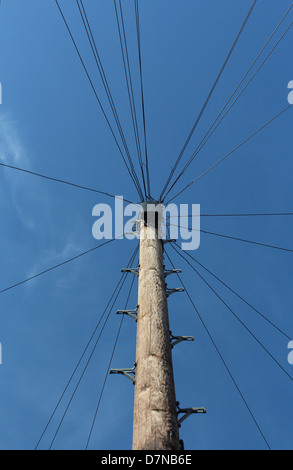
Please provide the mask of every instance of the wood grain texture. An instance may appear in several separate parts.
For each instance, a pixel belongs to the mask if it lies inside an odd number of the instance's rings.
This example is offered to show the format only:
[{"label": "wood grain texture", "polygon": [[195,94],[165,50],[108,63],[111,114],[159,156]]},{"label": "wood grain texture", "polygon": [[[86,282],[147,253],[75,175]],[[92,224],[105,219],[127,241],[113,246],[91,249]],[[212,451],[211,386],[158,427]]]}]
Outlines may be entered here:
[{"label": "wood grain texture", "polygon": [[143,224],[141,228],[140,247],[140,259],[137,330],[136,367],[135,386],[134,420],[133,435],[133,450],[180,450],[173,372],[168,311],[165,280],[162,241],[158,239],[157,232],[154,227],[148,227]]}]

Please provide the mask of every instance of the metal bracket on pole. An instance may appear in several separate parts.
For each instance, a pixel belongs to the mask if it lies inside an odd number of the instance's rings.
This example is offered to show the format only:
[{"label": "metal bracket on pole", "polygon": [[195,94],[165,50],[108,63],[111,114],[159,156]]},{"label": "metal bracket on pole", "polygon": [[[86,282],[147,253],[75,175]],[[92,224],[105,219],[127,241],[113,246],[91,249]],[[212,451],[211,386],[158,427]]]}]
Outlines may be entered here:
[{"label": "metal bracket on pole", "polygon": [[170,333],[171,343],[171,348],[172,348],[176,345],[183,341],[194,341],[194,337],[190,336],[174,336],[171,331]]},{"label": "metal bracket on pole", "polygon": [[178,420],[178,424],[179,428],[180,428],[183,421],[193,414],[205,414],[207,413],[206,409],[202,407],[198,408],[185,408],[183,409],[179,407],[179,402],[176,402],[177,410],[177,416],[182,413],[183,413],[183,416],[179,419]]},{"label": "metal bracket on pole", "polygon": [[129,316],[135,320],[137,323],[137,315],[138,307],[134,310],[119,310],[115,313],[117,314],[120,314],[125,315],[125,314]]},{"label": "metal bracket on pole", "polygon": [[133,220],[129,222],[132,224],[133,224],[132,231],[134,232],[138,232],[139,230],[138,231],[138,226],[140,222],[140,221],[138,218],[137,220]]},{"label": "metal bracket on pole", "polygon": [[137,276],[139,276],[139,267],[135,268],[127,268],[121,269],[121,272],[125,273],[129,273],[133,274]]},{"label": "metal bracket on pole", "polygon": [[[135,373],[136,363],[133,368],[129,369],[112,369],[110,370],[110,374],[121,374],[130,379],[133,384],[135,384]],[[133,376],[131,375],[132,373],[133,375]]]},{"label": "metal bracket on pole", "polygon": [[171,289],[173,288],[170,289],[166,288],[166,292],[167,296],[168,297],[174,293],[180,292],[184,292],[184,288],[180,287],[182,288],[175,288]]},{"label": "metal bracket on pole", "polygon": [[172,269],[174,270],[169,270],[165,271],[165,277],[166,277],[172,274],[180,273],[183,271],[180,269]]},{"label": "metal bracket on pole", "polygon": [[125,235],[130,235],[136,237],[138,240],[140,237],[140,232],[138,231],[133,231],[133,230],[129,232],[125,232]]},{"label": "metal bracket on pole", "polygon": [[140,228],[139,226],[140,220],[133,220],[129,222],[131,223],[129,224],[133,224],[132,228],[130,232],[125,232],[125,235],[130,235],[134,236],[139,239],[140,237]]}]

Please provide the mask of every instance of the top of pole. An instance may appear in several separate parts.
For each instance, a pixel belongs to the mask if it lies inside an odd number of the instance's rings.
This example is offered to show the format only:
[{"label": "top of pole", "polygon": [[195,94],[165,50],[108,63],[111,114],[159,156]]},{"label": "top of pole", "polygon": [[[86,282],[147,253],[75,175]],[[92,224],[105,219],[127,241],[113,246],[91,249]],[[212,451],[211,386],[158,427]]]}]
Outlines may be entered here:
[{"label": "top of pole", "polygon": [[161,202],[154,200],[146,200],[148,201],[144,201],[141,203],[142,211],[142,212],[146,212],[147,211],[149,206],[155,206],[155,207],[161,204],[159,203]]},{"label": "top of pole", "polygon": [[141,211],[141,219],[144,223],[147,226],[151,226],[155,228],[156,229],[158,229],[162,223],[162,215],[163,211],[161,203],[157,201],[153,200],[154,201],[143,201],[141,205],[142,210]]}]

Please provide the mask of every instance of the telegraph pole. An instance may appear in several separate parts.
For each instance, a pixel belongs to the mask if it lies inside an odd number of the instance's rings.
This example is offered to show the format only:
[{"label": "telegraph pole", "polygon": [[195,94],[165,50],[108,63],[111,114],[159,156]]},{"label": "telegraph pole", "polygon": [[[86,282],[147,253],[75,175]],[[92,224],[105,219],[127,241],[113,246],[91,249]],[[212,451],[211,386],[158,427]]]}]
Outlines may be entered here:
[{"label": "telegraph pole", "polygon": [[163,251],[163,243],[159,236],[159,217],[148,217],[149,213],[147,209],[148,203],[142,205],[142,211],[140,223],[140,247],[138,303],[135,387],[133,438],[133,450],[180,450],[180,445],[173,371],[167,298]]},{"label": "telegraph pole", "polygon": [[[164,261],[164,243],[161,231],[161,224],[164,220],[159,206],[149,202],[143,202],[139,220],[136,223],[140,241],[140,248],[139,267],[123,269],[124,272],[130,272],[138,276],[138,304],[136,310],[118,310],[117,314],[127,314],[137,322],[136,362],[132,369],[111,369],[110,374],[121,374],[130,379],[135,386],[133,434],[132,450],[182,450],[182,442],[179,438],[179,429],[183,421],[193,414],[206,413],[205,408],[181,408],[176,400],[172,358],[172,348],[182,341],[194,341],[192,336],[173,336],[170,330],[167,297],[174,292],[185,290],[181,288],[167,289],[166,277],[181,270],[165,270]],[[180,413],[184,415],[179,418]]]}]

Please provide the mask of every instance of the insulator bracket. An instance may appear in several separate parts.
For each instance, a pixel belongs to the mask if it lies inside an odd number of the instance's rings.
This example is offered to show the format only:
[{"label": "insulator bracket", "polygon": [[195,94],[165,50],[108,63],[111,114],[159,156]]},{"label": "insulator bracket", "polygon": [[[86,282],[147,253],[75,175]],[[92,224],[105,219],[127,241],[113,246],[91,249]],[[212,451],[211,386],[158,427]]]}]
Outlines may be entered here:
[{"label": "insulator bracket", "polygon": [[119,310],[115,313],[118,314],[127,315],[132,318],[137,322],[137,316],[138,308],[134,309],[136,310]]},{"label": "insulator bracket", "polygon": [[135,384],[135,373],[136,363],[133,368],[116,369],[112,369],[110,370],[110,374],[121,374],[125,376],[126,378],[130,379],[133,384]]},{"label": "insulator bracket", "polygon": [[168,298],[171,295],[175,293],[184,292],[184,288],[180,287],[181,288],[169,288],[171,289],[166,288],[166,293]]},{"label": "insulator bracket", "polygon": [[172,269],[174,270],[169,270],[165,271],[165,277],[170,276],[168,275],[180,273],[183,271],[180,269]]},{"label": "insulator bracket", "polygon": [[176,345],[182,342],[183,341],[194,341],[194,337],[190,336],[174,336],[171,331],[170,334],[171,344],[171,348],[172,348]]},{"label": "insulator bracket", "polygon": [[139,267],[135,268],[125,268],[121,269],[121,272],[125,273],[129,273],[133,274],[137,276],[139,276]]},{"label": "insulator bracket", "polygon": [[206,409],[202,407],[196,408],[197,407],[189,408],[180,408],[179,403],[180,402],[176,402],[177,410],[177,415],[179,418],[179,414],[183,414],[183,416],[179,419],[178,420],[178,424],[179,428],[180,428],[183,421],[193,414],[206,414],[207,412],[207,410]]}]

